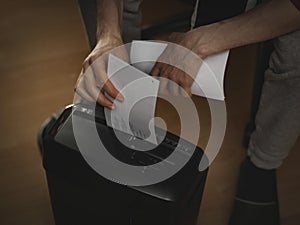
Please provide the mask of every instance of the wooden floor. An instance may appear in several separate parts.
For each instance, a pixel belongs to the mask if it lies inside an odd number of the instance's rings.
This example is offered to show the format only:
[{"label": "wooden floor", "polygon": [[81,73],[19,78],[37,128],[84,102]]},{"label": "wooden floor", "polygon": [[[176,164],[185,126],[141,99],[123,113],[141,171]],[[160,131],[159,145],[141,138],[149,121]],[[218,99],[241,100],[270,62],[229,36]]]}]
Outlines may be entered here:
[{"label": "wooden floor", "polygon": [[[73,88],[83,60],[89,51],[76,0],[30,0],[24,1],[17,0],[2,2],[0,10],[0,98],[1,103],[0,118],[1,129],[0,138],[0,224],[7,225],[54,225],[45,177],[36,143],[36,135],[40,125],[50,114],[63,106],[72,102],[73,94]],[[253,73],[255,67],[256,45],[233,50],[230,57],[226,78],[226,91],[228,115],[228,125],[223,147],[210,169],[199,218],[199,225],[226,225],[231,209],[239,164],[245,154],[242,144],[243,132],[249,116]],[[300,186],[299,151],[300,145],[299,141],[279,171],[279,183],[280,207],[283,225],[300,225]],[[209,113],[205,107],[205,102],[199,98],[194,98],[200,114],[203,139],[200,140],[200,145],[204,145],[209,129]],[[143,7],[155,10],[156,6],[155,2],[159,2],[159,9],[167,9],[168,13],[184,8],[179,4],[170,4],[170,9],[165,5],[173,0],[168,0],[163,7],[161,1],[155,0],[146,0]],[[145,11],[144,24],[153,23],[160,16],[165,16],[163,10],[156,10],[154,14]],[[161,104],[159,112],[168,113]]]}]

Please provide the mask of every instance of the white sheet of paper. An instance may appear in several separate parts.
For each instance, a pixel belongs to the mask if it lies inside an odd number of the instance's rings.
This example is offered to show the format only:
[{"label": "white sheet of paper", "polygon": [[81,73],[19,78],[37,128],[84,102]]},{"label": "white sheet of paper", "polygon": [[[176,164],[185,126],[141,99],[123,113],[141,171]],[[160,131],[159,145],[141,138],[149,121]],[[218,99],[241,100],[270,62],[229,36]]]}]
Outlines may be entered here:
[{"label": "white sheet of paper", "polygon": [[152,77],[137,69],[111,54],[109,56],[107,73],[110,80],[121,93],[124,97],[124,102],[114,101],[116,108],[112,110],[105,108],[105,115],[107,123],[110,127],[141,138],[154,144],[157,144],[154,126],[154,117],[156,101],[156,97],[158,93],[159,81]]},{"label": "white sheet of paper", "polygon": [[[225,70],[228,57],[229,51],[225,51],[208,57],[204,60],[202,65],[199,70],[194,83],[191,90],[194,95],[196,95],[218,100],[224,100],[224,96],[223,85]],[[145,73],[149,73],[157,60],[167,46],[167,44],[163,43],[147,41],[133,41],[131,45],[130,58],[131,64],[134,64],[135,67],[145,72]]]},{"label": "white sheet of paper", "polygon": [[148,74],[149,74],[151,70],[155,64],[160,55],[161,55],[167,46],[167,44],[165,43],[154,42],[148,41],[132,41],[131,45],[130,56],[130,63],[140,70]]}]

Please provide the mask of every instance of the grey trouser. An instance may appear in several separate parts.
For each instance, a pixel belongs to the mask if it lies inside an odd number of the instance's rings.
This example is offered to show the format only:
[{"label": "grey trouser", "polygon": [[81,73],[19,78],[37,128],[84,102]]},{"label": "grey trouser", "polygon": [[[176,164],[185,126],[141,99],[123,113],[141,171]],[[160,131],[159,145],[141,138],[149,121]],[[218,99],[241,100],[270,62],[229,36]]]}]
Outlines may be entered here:
[{"label": "grey trouser", "polygon": [[123,20],[122,29],[122,34],[124,43],[127,43],[132,41],[133,40],[137,40],[141,39],[141,27],[142,17],[141,8],[141,4],[143,0],[124,0]]},{"label": "grey trouser", "polygon": [[252,133],[248,150],[248,153],[253,163],[258,167],[265,169],[274,169],[279,167],[282,163],[295,143],[300,133],[300,30],[280,37],[274,40],[274,50],[270,57],[269,66],[265,73],[265,77],[258,111],[255,119],[256,127],[255,131]]}]

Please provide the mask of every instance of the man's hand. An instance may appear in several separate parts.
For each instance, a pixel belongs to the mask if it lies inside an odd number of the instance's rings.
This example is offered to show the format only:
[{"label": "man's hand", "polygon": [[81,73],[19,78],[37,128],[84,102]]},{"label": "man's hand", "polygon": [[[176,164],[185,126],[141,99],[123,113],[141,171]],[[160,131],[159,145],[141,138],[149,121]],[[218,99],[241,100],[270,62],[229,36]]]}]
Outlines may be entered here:
[{"label": "man's hand", "polygon": [[[201,65],[201,60],[210,55],[229,49],[270,39],[289,32],[296,30],[300,28],[300,13],[290,1],[282,0],[272,0],[262,4],[254,9],[235,17],[223,21],[200,27],[185,33],[175,33],[170,36],[170,41],[179,45],[169,45],[161,56],[151,72],[151,75],[168,79],[163,79],[159,90],[163,93],[167,91],[175,95],[182,94],[186,94],[191,95],[191,87]],[[108,51],[122,44],[121,38],[117,38],[121,32],[122,8],[123,0],[98,0],[98,33],[99,41],[96,47],[84,62],[83,69],[83,75],[91,65],[93,75],[87,76],[81,76],[77,83],[76,90],[78,94],[87,99],[92,100],[97,100],[100,104],[113,109],[113,103],[104,96],[99,90],[104,90],[113,98],[123,99],[118,91],[107,78],[105,64],[107,57],[101,57]],[[165,82],[169,79],[175,82]],[[181,85],[182,89],[173,83]],[[99,61],[95,58],[102,58]],[[282,15],[286,15],[283,19]]]},{"label": "man's hand", "polygon": [[126,51],[121,47],[117,47],[123,44],[121,38],[111,37],[107,37],[99,40],[97,45],[84,61],[82,71],[78,79],[75,87],[76,93],[80,95],[83,98],[90,101],[96,101],[100,104],[111,109],[114,109],[114,104],[100,91],[104,91],[111,97],[120,101],[123,101],[123,97],[110,81],[107,76],[106,70],[106,66],[108,58],[108,52],[114,49],[113,54],[125,60],[127,59]]},{"label": "man's hand", "polygon": [[76,93],[80,95],[83,98],[90,101],[96,101],[100,104],[111,109],[115,108],[113,104],[101,91],[105,91],[110,96],[114,99],[117,98],[120,102],[124,98],[108,79],[106,72],[106,65],[108,58],[108,54],[113,48],[113,54],[126,61],[126,51],[121,47],[115,48],[124,44],[121,37],[121,25],[123,14],[123,0],[97,0],[97,36],[98,42],[96,46],[83,63],[82,73],[80,74],[75,87]]},{"label": "man's hand", "polygon": [[[300,29],[300,15],[299,11],[290,1],[284,0],[267,1],[254,9],[235,17],[208,25],[199,27],[186,33],[175,33],[170,36],[170,41],[189,49],[203,59],[208,56],[214,54],[233,48],[263,41],[282,35],[295,30]],[[198,65],[195,67],[193,63],[181,56],[180,52],[176,51],[176,47],[172,49],[167,48],[158,61],[151,72],[151,75],[165,77],[178,83],[188,94],[193,81],[187,75],[186,70],[182,71],[176,69],[173,65],[186,65],[182,67],[189,69],[192,65],[192,73],[187,72],[193,78],[193,71]],[[163,90],[167,90],[165,82],[161,85]],[[176,91],[169,90],[174,94]],[[165,65],[171,62],[170,65]],[[164,63],[158,62],[163,61]]]},{"label": "man's hand", "polygon": [[196,44],[194,40],[189,39],[188,33],[172,33],[169,38],[169,41],[176,44],[169,44],[166,49],[160,57],[150,73],[153,76],[164,78],[165,79],[160,79],[160,93],[165,94],[171,94],[175,96],[180,95],[187,96],[191,96],[191,88],[195,78],[202,63],[201,58],[192,51],[194,45]]}]

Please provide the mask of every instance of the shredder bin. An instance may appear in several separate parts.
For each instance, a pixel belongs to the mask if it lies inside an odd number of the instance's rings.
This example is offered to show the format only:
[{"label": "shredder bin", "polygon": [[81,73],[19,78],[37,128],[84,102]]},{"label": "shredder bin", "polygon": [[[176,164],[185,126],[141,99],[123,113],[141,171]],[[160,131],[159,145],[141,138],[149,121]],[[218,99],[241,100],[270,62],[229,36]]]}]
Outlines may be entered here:
[{"label": "shredder bin", "polygon": [[[179,137],[168,132],[163,141],[156,149],[149,151],[134,151],[119,143],[112,128],[106,126],[103,112],[103,108],[98,107],[90,109],[89,106],[79,104],[66,107],[56,121],[45,133],[42,140],[42,148],[43,165],[46,173],[49,192],[56,225],[97,225],[101,224],[118,225],[195,225],[196,223],[208,169],[204,171],[198,171],[199,161],[205,156],[200,148],[196,147],[190,159],[180,171],[166,180],[159,183],[146,186],[127,186],[113,182],[103,177],[93,170],[83,158],[76,144],[72,127],[71,116],[75,114],[87,120],[95,119],[97,125],[97,129],[101,130],[102,140],[106,141],[114,157],[135,165],[145,165],[156,160],[167,157],[176,147]],[[186,149],[194,146],[185,140],[182,147]],[[83,131],[82,135],[86,135]]]}]

